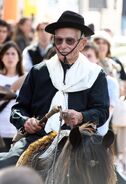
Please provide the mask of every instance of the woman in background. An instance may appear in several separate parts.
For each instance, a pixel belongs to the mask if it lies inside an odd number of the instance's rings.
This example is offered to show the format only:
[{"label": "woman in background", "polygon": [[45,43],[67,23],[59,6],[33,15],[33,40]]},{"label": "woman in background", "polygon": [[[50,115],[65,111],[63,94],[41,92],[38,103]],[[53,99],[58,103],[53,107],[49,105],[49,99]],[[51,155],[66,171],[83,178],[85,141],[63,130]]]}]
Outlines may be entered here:
[{"label": "woman in background", "polygon": [[32,32],[32,23],[30,19],[26,17],[22,18],[21,18],[18,23],[17,22],[16,28],[13,35],[13,40],[16,42],[22,52],[24,49],[24,48],[30,44],[32,40],[32,35],[33,37]]},{"label": "woman in background", "polygon": [[[107,78],[108,89],[110,101],[109,114],[110,112],[109,117],[105,124],[102,126],[98,128],[98,132],[102,135],[105,135],[107,132],[109,128],[109,124],[114,110],[114,108],[116,105],[119,99],[120,92],[119,89],[119,85],[116,79],[108,74],[107,74],[106,78]],[[97,46],[92,43],[87,43],[89,44],[85,45],[84,50],[83,48],[82,52],[89,60],[90,61],[96,64],[99,64],[100,57],[99,56],[99,50]]]},{"label": "woman in background", "polygon": [[[10,94],[12,90],[13,92],[12,85],[15,81],[16,81],[22,76],[24,75],[22,64],[22,59],[20,51],[18,47],[14,42],[10,41],[10,42],[5,43],[1,49],[0,54],[0,85],[9,91],[10,89]],[[6,151],[8,151],[10,147],[11,142],[13,137],[16,132],[16,130],[14,126],[9,122],[11,108],[14,103],[15,103],[15,99],[9,99],[0,109],[0,135],[3,139],[5,143],[6,147]],[[16,98],[16,95],[15,96]]]},{"label": "woman in background", "polygon": [[98,47],[99,53],[99,63],[98,63],[104,70],[107,74],[117,79],[118,81],[120,77],[119,74],[119,73],[121,69],[120,65],[117,63],[112,59],[111,58],[111,52],[112,40],[110,36],[107,32],[103,31],[98,31],[100,32],[96,32],[96,34],[92,36],[92,40],[94,44]]}]

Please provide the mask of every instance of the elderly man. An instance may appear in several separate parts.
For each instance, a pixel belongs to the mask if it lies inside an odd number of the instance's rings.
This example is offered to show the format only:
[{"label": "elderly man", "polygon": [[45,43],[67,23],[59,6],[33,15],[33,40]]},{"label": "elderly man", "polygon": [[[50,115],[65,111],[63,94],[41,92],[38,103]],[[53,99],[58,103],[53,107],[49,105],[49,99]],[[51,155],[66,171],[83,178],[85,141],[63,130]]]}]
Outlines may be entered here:
[{"label": "elderly man", "polygon": [[11,118],[11,122],[17,129],[24,127],[25,131],[27,132],[27,136],[21,139],[15,145],[8,153],[1,154],[0,159],[0,167],[4,167],[8,165],[14,165],[21,154],[27,147],[31,143],[53,130],[58,131],[60,126],[59,117],[58,113],[54,115],[48,120],[44,130],[38,124],[38,119],[44,116],[54,105],[61,105],[64,112],[64,120],[62,123],[62,129],[69,129],[75,126],[79,126],[81,124],[89,122],[94,122],[98,127],[104,124],[107,119],[109,115],[109,101],[107,85],[105,74],[100,66],[89,62],[80,52],[83,48],[87,41],[86,37],[90,36],[94,33],[91,29],[84,24],[84,18],[80,15],[74,12],[70,11],[65,11],[58,20],[57,22],[48,25],[45,29],[48,33],[54,34],[54,42],[57,54],[49,60],[34,66],[29,73],[23,85],[19,95],[16,103],[12,108]]}]

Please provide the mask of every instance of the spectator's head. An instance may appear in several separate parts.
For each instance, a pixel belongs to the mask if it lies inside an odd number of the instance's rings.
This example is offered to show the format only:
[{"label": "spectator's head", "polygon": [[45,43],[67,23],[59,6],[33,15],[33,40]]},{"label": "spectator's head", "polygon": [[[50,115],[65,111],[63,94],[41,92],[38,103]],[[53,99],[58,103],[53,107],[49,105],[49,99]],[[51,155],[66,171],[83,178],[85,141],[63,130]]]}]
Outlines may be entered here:
[{"label": "spectator's head", "polygon": [[83,47],[85,48],[81,51],[89,60],[90,61],[94,63],[98,63],[99,57],[99,52],[97,46],[92,43],[88,43]]},{"label": "spectator's head", "polygon": [[0,184],[43,184],[42,180],[38,173],[34,170],[30,168],[26,167],[7,167],[9,168],[2,169],[0,172]]},{"label": "spectator's head", "polygon": [[4,43],[6,40],[8,36],[9,30],[9,24],[5,21],[1,19],[0,20],[0,45]]},{"label": "spectator's head", "polygon": [[28,17],[25,17],[21,18],[17,24],[17,34],[21,32],[26,36],[29,36],[29,32],[30,34],[32,30],[32,24],[31,19],[27,18]]},{"label": "spectator's head", "polygon": [[110,57],[111,55],[111,50],[110,50],[111,48],[112,40],[110,36],[107,32],[103,31],[100,31],[98,32],[94,35],[92,37],[94,43],[98,46],[99,50],[99,54],[100,58]]},{"label": "spectator's head", "polygon": [[38,41],[42,47],[47,47],[51,41],[52,34],[51,36],[51,34],[46,32],[45,29],[45,28],[48,24],[48,22],[41,22],[43,23],[39,23],[36,28],[37,35],[38,39]]},{"label": "spectator's head", "polygon": [[14,68],[16,69],[16,73],[20,76],[23,75],[22,59],[22,56],[20,51],[16,43],[12,41],[9,41],[4,44],[3,45],[1,48],[0,53],[0,69],[5,73],[3,74],[7,74],[9,68],[10,69]]}]

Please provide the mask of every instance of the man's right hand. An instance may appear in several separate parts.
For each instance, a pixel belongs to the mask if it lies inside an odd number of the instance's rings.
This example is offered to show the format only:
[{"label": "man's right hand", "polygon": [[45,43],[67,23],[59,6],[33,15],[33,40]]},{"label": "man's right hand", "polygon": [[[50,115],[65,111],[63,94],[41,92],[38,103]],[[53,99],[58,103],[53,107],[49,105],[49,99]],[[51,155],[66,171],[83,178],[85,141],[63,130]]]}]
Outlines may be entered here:
[{"label": "man's right hand", "polygon": [[24,126],[26,132],[32,134],[33,134],[42,129],[42,127],[38,125],[38,120],[35,118],[28,118],[25,123]]}]

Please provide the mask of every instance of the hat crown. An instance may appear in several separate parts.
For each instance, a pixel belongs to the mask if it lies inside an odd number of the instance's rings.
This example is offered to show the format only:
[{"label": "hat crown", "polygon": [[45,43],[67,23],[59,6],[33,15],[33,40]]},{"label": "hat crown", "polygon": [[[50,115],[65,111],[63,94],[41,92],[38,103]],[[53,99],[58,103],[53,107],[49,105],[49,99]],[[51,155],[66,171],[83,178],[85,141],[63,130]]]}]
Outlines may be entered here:
[{"label": "hat crown", "polygon": [[69,11],[65,11],[65,13],[64,11],[60,17],[57,22],[52,23],[47,26],[46,27],[45,29],[48,33],[55,34],[55,30],[62,28],[74,28],[79,30],[83,33],[84,33],[85,36],[90,36],[94,34],[94,33],[89,27],[85,25],[84,18],[83,16],[75,12]]},{"label": "hat crown", "polygon": [[85,24],[84,19],[82,16],[74,12],[70,11],[67,11],[63,12],[63,13],[60,17],[57,22],[71,22],[69,23],[73,22],[74,24],[77,23],[84,25]]}]

